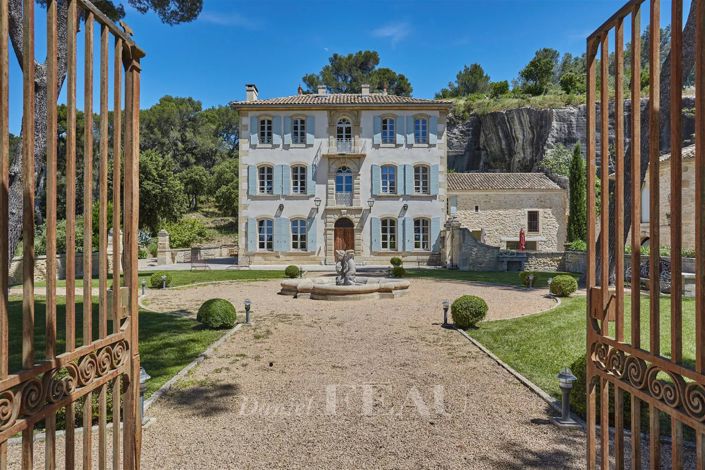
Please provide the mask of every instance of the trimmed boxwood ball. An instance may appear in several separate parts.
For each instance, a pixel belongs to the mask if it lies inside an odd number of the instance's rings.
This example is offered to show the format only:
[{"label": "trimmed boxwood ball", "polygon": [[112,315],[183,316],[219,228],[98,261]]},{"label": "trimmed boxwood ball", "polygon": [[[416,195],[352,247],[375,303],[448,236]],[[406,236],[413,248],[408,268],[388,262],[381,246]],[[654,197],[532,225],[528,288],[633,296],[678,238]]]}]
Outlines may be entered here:
[{"label": "trimmed boxwood ball", "polygon": [[391,276],[395,278],[403,278],[406,274],[406,273],[405,269],[401,266],[394,266],[391,270]]},{"label": "trimmed boxwood ball", "polygon": [[391,265],[395,267],[399,267],[402,266],[403,262],[401,258],[399,257],[392,257],[390,260]]},{"label": "trimmed boxwood ball", "polygon": [[572,276],[566,275],[557,275],[553,280],[551,284],[550,289],[551,293],[559,297],[568,297],[578,289],[578,285],[576,280]]},{"label": "trimmed boxwood ball", "polygon": [[199,309],[197,315],[197,321],[212,329],[229,328],[235,327],[236,319],[236,311],[233,305],[225,299],[216,298],[206,301]]},{"label": "trimmed boxwood ball", "polygon": [[451,306],[451,314],[454,324],[458,327],[464,329],[476,326],[476,324],[485,318],[488,308],[486,302],[480,297],[469,295],[464,295],[455,300]]},{"label": "trimmed boxwood ball", "polygon": [[150,276],[149,283],[151,288],[156,289],[161,289],[163,284],[162,281],[162,276],[166,276],[166,287],[170,287],[172,280],[171,275],[166,272],[155,272]]},{"label": "trimmed boxwood ball", "polygon": [[286,267],[284,272],[287,277],[292,279],[295,278],[299,277],[300,273],[300,269],[296,266],[294,265],[290,265]]}]

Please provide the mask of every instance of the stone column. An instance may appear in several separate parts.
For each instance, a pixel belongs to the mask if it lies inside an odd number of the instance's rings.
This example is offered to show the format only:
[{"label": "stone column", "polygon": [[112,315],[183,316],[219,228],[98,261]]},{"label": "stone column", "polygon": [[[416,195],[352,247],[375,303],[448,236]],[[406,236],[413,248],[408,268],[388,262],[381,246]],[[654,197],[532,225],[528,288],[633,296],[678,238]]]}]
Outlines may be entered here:
[{"label": "stone column", "polygon": [[171,264],[171,253],[169,239],[169,235],[167,231],[163,229],[159,231],[158,236],[157,265],[162,265]]}]

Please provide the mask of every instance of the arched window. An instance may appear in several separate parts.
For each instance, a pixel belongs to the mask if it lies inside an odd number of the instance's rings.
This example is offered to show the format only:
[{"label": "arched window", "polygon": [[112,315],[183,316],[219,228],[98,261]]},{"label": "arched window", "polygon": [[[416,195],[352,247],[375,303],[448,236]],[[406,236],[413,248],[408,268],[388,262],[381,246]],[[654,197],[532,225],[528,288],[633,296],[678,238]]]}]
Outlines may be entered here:
[{"label": "arched window", "polygon": [[394,144],[396,140],[395,127],[395,119],[391,118],[382,118],[382,144]]},{"label": "arched window", "polygon": [[336,129],[337,143],[337,150],[340,152],[347,152],[351,151],[352,147],[352,126],[350,120],[346,118],[341,118],[337,123]]},{"label": "arched window", "polygon": [[424,117],[415,117],[414,120],[414,142],[418,144],[428,144],[428,120]]},{"label": "arched window", "polygon": [[397,220],[393,218],[385,218],[381,220],[381,246],[382,250],[391,251],[396,251],[397,243]]},{"label": "arched window", "polygon": [[263,118],[259,120],[259,144],[272,144],[273,140],[272,139],[272,118]]},{"label": "arched window", "polygon": [[269,165],[263,165],[258,168],[258,194],[273,194],[273,167]]},{"label": "arched window", "polygon": [[352,205],[353,178],[352,171],[349,167],[343,166],[336,171],[335,189],[336,191],[335,199],[336,197],[336,205]]},{"label": "arched window", "polygon": [[414,192],[417,194],[429,194],[430,192],[429,167],[426,165],[415,165],[414,168]]},{"label": "arched window", "polygon": [[430,224],[428,219],[424,218],[415,218],[414,221],[414,250],[430,251]]},{"label": "arched window", "polygon": [[293,251],[307,251],[306,223],[306,219],[295,219],[291,221],[291,246]]},{"label": "arched window", "polygon": [[273,251],[273,221],[270,219],[263,219],[258,221],[258,249],[262,251]]},{"label": "arched window", "polygon": [[295,165],[291,167],[292,183],[292,194],[307,194],[307,177],[306,166],[302,165]]},{"label": "arched window", "polygon": [[381,190],[382,194],[397,194],[397,176],[396,172],[397,168],[393,165],[385,165],[381,167]]}]

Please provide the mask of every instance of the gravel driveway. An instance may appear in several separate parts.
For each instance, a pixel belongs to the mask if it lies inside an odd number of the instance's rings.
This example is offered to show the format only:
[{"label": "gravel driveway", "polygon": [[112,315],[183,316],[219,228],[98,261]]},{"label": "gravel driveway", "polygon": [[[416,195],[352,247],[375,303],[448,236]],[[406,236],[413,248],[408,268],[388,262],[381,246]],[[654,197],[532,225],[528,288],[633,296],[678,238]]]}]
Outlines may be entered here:
[{"label": "gravel driveway", "polygon": [[441,299],[466,293],[483,295],[490,306],[490,316],[497,318],[532,313],[552,306],[536,291],[414,279],[409,295],[401,299],[348,302],[327,302],[278,296],[276,281],[210,285],[159,293],[151,299],[150,307],[193,311],[205,299],[225,296],[241,306],[245,295],[254,301],[253,323],[235,334],[173,391],[155,404],[148,414],[157,420],[144,434],[143,467],[157,469],[312,468],[584,468],[584,436],[580,431],[564,432],[550,424],[547,405],[456,332],[439,327]]}]

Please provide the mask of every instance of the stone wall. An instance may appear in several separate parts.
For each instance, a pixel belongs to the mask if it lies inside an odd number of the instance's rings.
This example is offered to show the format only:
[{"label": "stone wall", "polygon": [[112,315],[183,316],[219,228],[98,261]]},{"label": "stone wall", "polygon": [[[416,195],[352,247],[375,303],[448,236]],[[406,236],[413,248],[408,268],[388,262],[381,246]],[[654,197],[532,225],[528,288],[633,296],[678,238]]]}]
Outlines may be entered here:
[{"label": "stone wall", "polygon": [[564,255],[564,270],[568,272],[579,273],[585,273],[587,266],[587,254],[584,252],[567,251]]},{"label": "stone wall", "polygon": [[565,271],[564,262],[564,252],[527,252],[527,258],[524,266],[524,270],[529,271]]},{"label": "stone wall", "polygon": [[527,233],[527,241],[536,241],[538,251],[556,251],[562,248],[566,239],[567,221],[567,192],[563,190],[546,190],[531,192],[520,192],[500,191],[492,192],[476,191],[454,192],[453,195],[457,196],[457,220],[470,231],[484,231],[483,243],[504,249],[508,241],[518,241],[521,228],[527,229],[527,211],[532,210],[540,210],[539,234]]},{"label": "stone wall", "polygon": [[[19,257],[13,259],[10,265],[8,276],[8,281],[10,285],[17,285],[22,284],[23,276],[23,258]],[[37,256],[35,259],[35,281],[46,281],[47,260],[46,256]],[[57,274],[59,279],[65,279],[66,275],[66,266],[65,255],[57,255]],[[75,274],[76,278],[83,277],[83,253],[76,253]],[[99,261],[98,252],[92,253],[92,276],[96,279],[99,275]],[[108,256],[108,272],[112,274],[112,255]]]},{"label": "stone wall", "polygon": [[499,248],[487,245],[478,241],[466,227],[458,227],[453,229],[453,243],[455,250],[453,257],[453,266],[464,271],[494,271],[498,270],[497,257],[499,253]]}]

